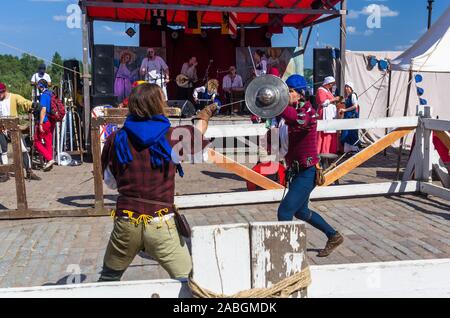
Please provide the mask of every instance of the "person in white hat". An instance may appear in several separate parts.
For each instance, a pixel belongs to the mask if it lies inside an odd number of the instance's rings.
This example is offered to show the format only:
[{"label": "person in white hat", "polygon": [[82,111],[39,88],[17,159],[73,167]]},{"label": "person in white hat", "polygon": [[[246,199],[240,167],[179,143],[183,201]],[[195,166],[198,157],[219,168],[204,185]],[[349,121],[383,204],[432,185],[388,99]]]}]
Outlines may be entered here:
[{"label": "person in white hat", "polygon": [[[359,118],[359,107],[357,94],[354,91],[354,86],[352,82],[347,82],[345,85],[345,109],[340,109],[340,114],[343,115],[343,119],[354,119]],[[341,132],[340,138],[340,142],[344,145],[344,153],[355,152],[359,152],[359,135],[358,130],[345,130]]]},{"label": "person in white hat", "polygon": [[[323,85],[318,89],[316,96],[316,102],[318,109],[319,120],[331,120],[336,119],[337,115],[337,109],[336,105],[340,98],[333,96],[332,89],[336,82],[335,77],[329,76],[324,79]],[[323,131],[318,133],[318,150],[319,154],[337,154],[337,131]]]}]

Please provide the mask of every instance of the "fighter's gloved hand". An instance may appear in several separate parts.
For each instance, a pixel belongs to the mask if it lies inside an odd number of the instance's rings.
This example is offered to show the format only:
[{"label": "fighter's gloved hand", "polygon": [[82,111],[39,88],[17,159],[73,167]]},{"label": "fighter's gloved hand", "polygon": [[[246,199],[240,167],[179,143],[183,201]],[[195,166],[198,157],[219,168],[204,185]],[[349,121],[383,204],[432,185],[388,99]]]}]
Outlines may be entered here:
[{"label": "fighter's gloved hand", "polygon": [[195,120],[202,120],[209,121],[210,118],[216,114],[219,108],[218,104],[217,103],[213,103],[213,104],[206,106],[203,110],[198,113],[194,119]]}]

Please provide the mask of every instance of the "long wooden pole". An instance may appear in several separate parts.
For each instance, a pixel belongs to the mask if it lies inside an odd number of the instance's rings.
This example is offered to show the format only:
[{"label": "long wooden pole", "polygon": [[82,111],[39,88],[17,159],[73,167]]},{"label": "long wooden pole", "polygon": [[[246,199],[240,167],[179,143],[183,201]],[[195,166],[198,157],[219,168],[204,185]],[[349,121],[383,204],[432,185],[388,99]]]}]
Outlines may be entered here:
[{"label": "long wooden pole", "polygon": [[82,35],[83,57],[83,84],[84,106],[84,131],[85,145],[85,149],[90,149],[90,139],[89,141],[90,123],[91,110],[90,103],[90,86],[89,63],[89,39],[88,24],[86,8],[83,4],[82,9]]},{"label": "long wooden pole", "polygon": [[[386,118],[390,117],[389,116],[390,104],[391,97],[390,99],[391,93],[392,73],[392,72],[389,68],[388,73],[388,92],[386,108]],[[388,133],[388,129],[386,128],[385,128],[385,135],[389,134]],[[386,158],[387,153],[386,148],[384,151],[384,155]]]},{"label": "long wooden pole", "polygon": [[[341,95],[343,94],[345,85],[345,73],[346,59],[346,55],[347,25],[347,17],[346,13],[340,15],[340,53],[341,57],[340,78],[340,87],[339,85]],[[341,5],[341,11],[347,11],[347,0],[342,0]]]},{"label": "long wooden pole", "polygon": [[[404,110],[404,116],[406,117],[408,113],[409,104],[411,88],[412,86],[412,79],[413,75],[412,71],[410,71],[408,80],[408,84],[406,100]],[[397,164],[396,175],[396,180],[399,180],[400,176],[400,169],[402,154],[403,148],[404,138],[401,138],[399,147]]]}]

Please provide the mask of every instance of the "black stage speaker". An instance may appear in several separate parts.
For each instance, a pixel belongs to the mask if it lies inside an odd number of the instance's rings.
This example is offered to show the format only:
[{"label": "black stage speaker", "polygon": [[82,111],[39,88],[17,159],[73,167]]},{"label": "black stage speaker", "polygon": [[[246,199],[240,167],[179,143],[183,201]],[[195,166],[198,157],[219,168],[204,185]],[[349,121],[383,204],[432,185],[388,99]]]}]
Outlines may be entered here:
[{"label": "black stage speaker", "polygon": [[[93,60],[92,64],[93,72],[93,106],[101,105],[96,101],[106,100],[108,101],[115,100],[114,91],[114,45],[95,45],[93,52]],[[106,103],[100,103],[104,105]]]},{"label": "black stage speaker", "polygon": [[83,84],[80,73],[81,73],[80,67],[80,63],[79,61],[75,59],[70,59],[72,60],[66,60],[63,62],[64,70],[64,80],[68,80],[72,81],[72,85],[74,85],[75,84],[74,79],[75,79],[78,91],[82,88]]},{"label": "black stage speaker", "polygon": [[168,100],[167,103],[169,107],[173,107],[180,108],[181,110],[181,114],[183,118],[188,118],[192,117],[196,114],[196,110],[193,104],[188,100]]},{"label": "black stage speaker", "polygon": [[332,48],[315,48],[313,55],[313,63],[314,67],[313,72],[314,88],[314,92],[316,92],[323,82],[324,78],[328,76],[334,76],[333,63],[334,53]]}]

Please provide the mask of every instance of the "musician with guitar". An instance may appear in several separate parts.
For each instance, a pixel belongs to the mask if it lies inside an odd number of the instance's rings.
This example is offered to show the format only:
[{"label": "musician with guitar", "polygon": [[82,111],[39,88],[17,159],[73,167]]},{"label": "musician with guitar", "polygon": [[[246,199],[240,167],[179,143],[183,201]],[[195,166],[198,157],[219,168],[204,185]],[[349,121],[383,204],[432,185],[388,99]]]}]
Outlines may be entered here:
[{"label": "musician with guitar", "polygon": [[197,70],[197,66],[198,64],[196,56],[192,56],[189,60],[182,65],[181,73],[177,76],[176,81],[178,86],[177,95],[177,99],[188,100],[192,96],[194,84],[198,81]]},{"label": "musician with guitar", "polygon": [[167,91],[166,86],[169,81],[169,68],[166,63],[161,57],[156,55],[154,47],[147,50],[147,57],[143,59],[141,66],[140,71],[141,76],[149,83],[156,84],[161,87],[164,93],[166,100],[168,99]]}]

